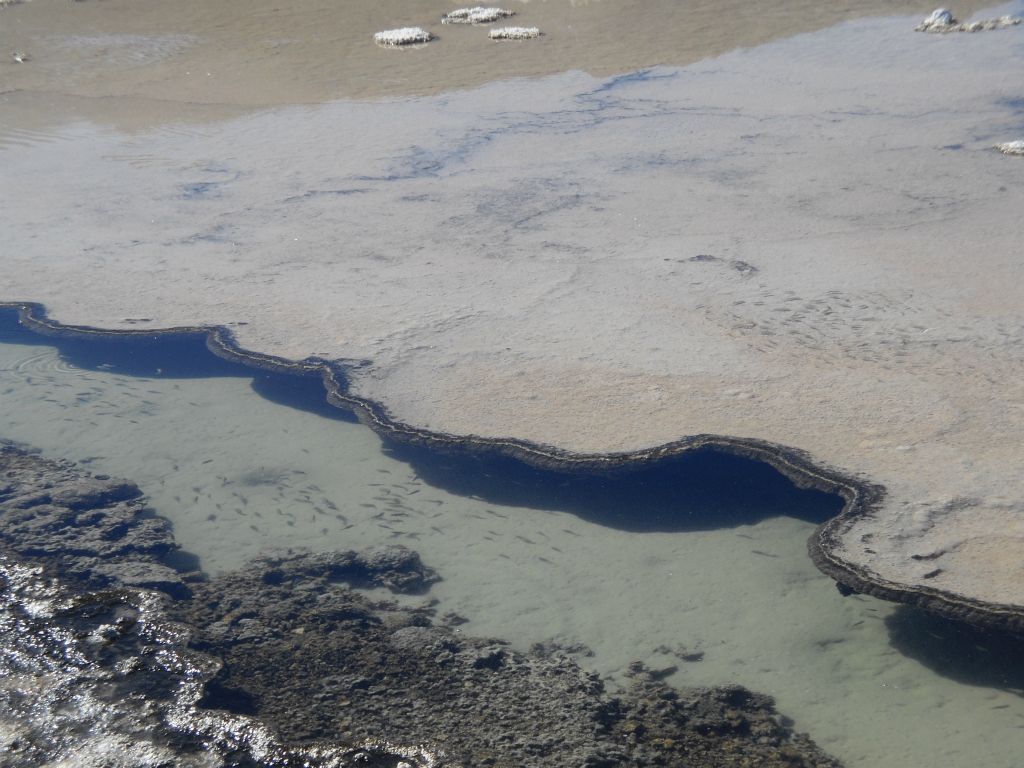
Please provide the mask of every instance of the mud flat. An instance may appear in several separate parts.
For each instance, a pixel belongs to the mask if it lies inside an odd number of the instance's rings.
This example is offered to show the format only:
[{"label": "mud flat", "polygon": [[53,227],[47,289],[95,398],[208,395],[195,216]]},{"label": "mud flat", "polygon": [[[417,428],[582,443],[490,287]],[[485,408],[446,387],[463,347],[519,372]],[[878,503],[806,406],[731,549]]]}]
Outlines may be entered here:
[{"label": "mud flat", "polygon": [[5,300],[42,302],[56,323],[116,330],[219,326],[224,348],[344,369],[355,406],[380,430],[411,438],[491,441],[531,460],[557,463],[634,461],[706,444],[758,455],[804,483],[845,494],[848,509],[811,540],[818,566],[848,586],[981,623],[1020,630],[1024,600],[1024,459],[1018,443],[1024,420],[1022,294],[1015,257],[1022,239],[1020,161],[991,149],[1020,129],[1019,28],[962,36],[915,35],[911,17],[853,22],[681,68],[661,68],[601,81],[579,73],[392,103],[345,102],[259,114],[180,136],[165,130],[132,137],[82,124],[44,144],[30,141],[2,149]]}]

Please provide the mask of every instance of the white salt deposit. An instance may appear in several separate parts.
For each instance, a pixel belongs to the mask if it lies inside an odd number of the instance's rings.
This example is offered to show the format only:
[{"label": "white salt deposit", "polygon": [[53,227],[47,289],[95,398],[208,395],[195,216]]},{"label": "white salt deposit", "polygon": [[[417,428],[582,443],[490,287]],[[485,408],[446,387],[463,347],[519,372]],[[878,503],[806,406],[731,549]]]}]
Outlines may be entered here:
[{"label": "white salt deposit", "polygon": [[433,35],[420,27],[406,27],[379,32],[374,35],[374,41],[380,45],[392,47],[405,46],[426,43],[433,39]]},{"label": "white salt deposit", "polygon": [[503,27],[490,30],[489,35],[490,39],[495,40],[514,40],[529,39],[539,37],[541,33],[537,27]]},{"label": "white salt deposit", "polygon": [[966,23],[957,22],[950,10],[943,8],[939,8],[932,12],[914,31],[937,33],[964,32],[973,32],[997,29],[1019,25],[1023,19],[1017,17],[1006,15],[996,18]]},{"label": "white salt deposit", "polygon": [[996,149],[1005,154],[1010,155],[1024,155],[1024,140],[1016,140],[999,144],[996,145]]},{"label": "white salt deposit", "polygon": [[457,9],[445,15],[442,19],[442,24],[483,24],[495,22],[499,19],[513,16],[515,11],[492,7],[475,7]]}]

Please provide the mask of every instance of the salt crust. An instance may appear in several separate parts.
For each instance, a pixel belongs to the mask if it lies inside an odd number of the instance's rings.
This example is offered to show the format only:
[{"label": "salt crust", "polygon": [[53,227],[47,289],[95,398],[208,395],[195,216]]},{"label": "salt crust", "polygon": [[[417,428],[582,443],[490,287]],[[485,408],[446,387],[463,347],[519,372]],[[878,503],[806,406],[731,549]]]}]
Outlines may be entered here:
[{"label": "salt crust", "polygon": [[954,32],[973,32],[1004,28],[1021,24],[1022,19],[1018,17],[1004,16],[992,19],[968,23],[962,23],[957,21],[950,10],[943,8],[939,8],[932,12],[921,24],[916,27],[915,31],[944,34]]},{"label": "salt crust", "polygon": [[541,33],[539,29],[535,27],[503,27],[490,30],[489,35],[490,39],[495,40],[514,40],[529,39],[539,37]]},{"label": "salt crust", "polygon": [[1024,140],[1017,140],[998,144],[994,147],[1004,154],[1011,155],[1020,155],[1024,156]]},{"label": "salt crust", "polygon": [[483,24],[495,22],[499,19],[513,16],[515,11],[492,7],[477,7],[457,9],[445,15],[442,19],[442,24]]},{"label": "salt crust", "polygon": [[426,43],[433,39],[433,35],[419,27],[406,27],[379,32],[374,35],[374,41],[379,45],[395,47]]}]

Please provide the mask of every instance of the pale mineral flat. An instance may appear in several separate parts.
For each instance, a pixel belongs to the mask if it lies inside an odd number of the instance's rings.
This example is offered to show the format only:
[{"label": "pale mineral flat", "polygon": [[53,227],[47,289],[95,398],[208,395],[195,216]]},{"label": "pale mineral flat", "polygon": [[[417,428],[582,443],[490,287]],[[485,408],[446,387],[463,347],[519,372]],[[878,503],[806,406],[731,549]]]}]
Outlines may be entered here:
[{"label": "pale mineral flat", "polygon": [[[2,300],[40,301],[58,322],[109,329],[225,324],[248,349],[297,360],[308,356],[369,361],[351,374],[354,393],[383,404],[397,420],[454,435],[508,436],[578,452],[632,451],[700,433],[755,438],[808,451],[813,461],[886,488],[883,504],[844,532],[836,554],[883,581],[928,587],[991,604],[1024,605],[1024,288],[1019,264],[1024,233],[1024,164],[992,147],[1018,135],[1024,115],[1021,27],[977,35],[915,35],[919,16],[856,21],[679,68],[658,68],[604,80],[573,73],[409,100],[293,107],[188,129],[163,128],[130,136],[78,122],[44,141],[8,141],[1,150]],[[1021,3],[995,11],[1021,15]]]}]

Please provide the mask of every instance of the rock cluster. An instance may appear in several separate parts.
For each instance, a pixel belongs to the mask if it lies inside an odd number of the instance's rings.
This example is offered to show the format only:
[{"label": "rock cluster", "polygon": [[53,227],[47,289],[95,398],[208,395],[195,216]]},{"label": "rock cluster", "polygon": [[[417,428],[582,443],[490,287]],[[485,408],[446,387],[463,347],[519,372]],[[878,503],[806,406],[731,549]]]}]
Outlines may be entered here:
[{"label": "rock cluster", "polygon": [[[465,24],[472,25],[490,24],[515,15],[515,11],[494,7],[485,7],[477,6],[456,9],[444,14],[440,20],[443,25]],[[374,40],[377,44],[388,47],[401,47],[426,43],[434,39],[434,34],[419,27],[408,27],[379,32],[374,35]],[[520,39],[527,39],[539,37],[541,33],[537,27],[504,27],[489,30],[489,38],[493,40]]]},{"label": "rock cluster", "polygon": [[187,595],[188,589],[181,575],[163,562],[166,555],[177,549],[169,521],[148,512],[141,491],[134,484],[100,475],[88,475],[69,463],[45,460],[25,452],[10,444],[0,442],[0,548],[12,555],[47,567],[55,575],[71,579],[90,588],[102,588],[114,585],[157,589],[179,597]]},{"label": "rock cluster", "polygon": [[193,643],[202,652],[219,655],[226,662],[204,703],[258,716],[291,744],[342,737],[347,741],[378,737],[392,743],[430,743],[444,755],[445,766],[662,766],[838,766],[806,737],[793,734],[775,712],[771,698],[736,687],[677,690],[661,682],[659,673],[634,665],[632,683],[625,691],[610,693],[599,678],[562,653],[517,652],[499,640],[464,636],[457,630],[434,625],[430,606],[408,609],[387,601],[377,603],[325,577],[307,579],[301,566],[290,578],[268,577],[262,563],[198,585],[194,599],[178,604],[181,620],[200,628]]}]

